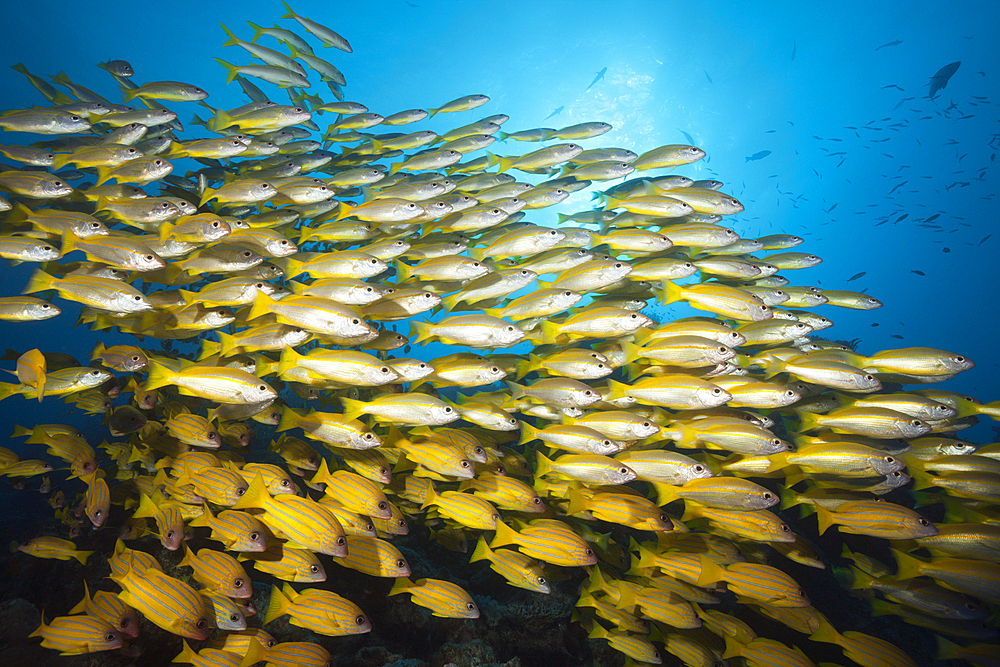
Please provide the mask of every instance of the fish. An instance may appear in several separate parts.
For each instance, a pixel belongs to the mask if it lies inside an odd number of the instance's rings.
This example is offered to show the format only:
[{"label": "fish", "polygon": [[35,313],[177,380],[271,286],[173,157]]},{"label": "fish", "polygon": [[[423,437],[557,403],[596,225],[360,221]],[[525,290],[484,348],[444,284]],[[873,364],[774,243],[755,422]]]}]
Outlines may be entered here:
[{"label": "fish", "polygon": [[745,162],[760,160],[770,155],[773,152],[769,150],[763,150],[755,153],[750,156],[745,158]]},{"label": "fish", "polygon": [[[925,347],[880,350],[875,341],[826,332],[840,307],[860,322],[883,302],[864,292],[828,289],[797,272],[821,263],[819,230],[781,234],[759,203],[734,192],[706,151],[680,128],[686,143],[622,148],[598,145],[624,129],[585,115],[566,127],[508,127],[508,114],[450,120],[507,96],[466,95],[429,110],[405,103],[384,116],[348,99],[350,41],[285,5],[283,27],[254,24],[251,42],[224,27],[224,46],[239,46],[258,60],[207,68],[195,77],[165,73],[134,82],[127,62],[103,63],[116,81],[94,93],[60,73],[50,83],[18,67],[48,104],[0,114],[0,128],[37,135],[3,148],[4,258],[34,261],[26,291],[52,300],[0,295],[0,316],[26,357],[0,394],[12,409],[39,398],[42,410],[107,416],[83,431],[52,423],[14,429],[29,442],[0,451],[0,474],[19,489],[38,490],[57,514],[46,535],[29,535],[22,552],[70,561],[44,565],[63,581],[92,580],[106,558],[113,585],[74,608],[119,627],[131,602],[153,622],[190,640],[220,630],[197,654],[184,642],[177,659],[199,664],[328,664],[333,658],[318,644],[290,641],[286,622],[326,635],[360,634],[421,604],[434,615],[496,625],[497,604],[477,605],[501,581],[560,602],[542,618],[554,628],[575,622],[609,646],[569,647],[576,661],[600,661],[610,647],[636,660],[714,664],[728,656],[748,663],[811,664],[793,646],[760,636],[748,610],[838,647],[863,664],[909,664],[900,651],[840,614],[834,630],[818,612],[846,602],[847,592],[833,586],[809,514],[817,514],[825,546],[856,534],[896,550],[900,580],[858,552],[845,556],[880,584],[854,574],[852,586],[880,591],[872,610],[888,620],[868,626],[907,647],[896,622],[987,641],[980,626],[947,616],[983,616],[983,603],[996,603],[996,451],[957,439],[975,421],[998,417],[998,405],[929,386],[977,367],[963,352]],[[45,318],[77,316],[101,338],[87,365],[53,352]],[[257,572],[282,579],[260,620],[249,602]],[[250,98],[240,107],[212,108],[224,75]],[[584,587],[545,572],[546,564],[590,568]],[[844,127],[858,134],[904,129],[904,116]],[[808,588],[824,583],[815,609],[789,571],[809,566]],[[914,216],[916,229],[945,232],[946,211]],[[953,120],[974,118],[975,98],[940,110]],[[778,202],[806,208],[809,195],[784,191],[775,173]],[[89,552],[108,531],[121,535],[113,553]],[[288,103],[274,103],[253,76],[287,91]],[[198,106],[191,133],[177,119],[186,101]],[[394,580],[378,591],[347,570]],[[909,505],[942,504],[932,524]],[[915,181],[900,177],[888,195],[902,198]],[[441,565],[436,548],[472,554]],[[424,628],[429,648],[443,635],[428,617]],[[624,528],[644,531],[649,541],[626,544]],[[115,441],[96,448],[91,443],[105,425]],[[972,182],[959,174],[942,185],[948,191]],[[707,609],[729,591],[727,614]],[[329,576],[349,600],[319,586]],[[270,622],[276,637],[245,627]],[[865,262],[860,261],[848,283],[867,276]],[[909,216],[874,212],[881,224]],[[499,138],[511,154],[486,153]],[[10,505],[15,518],[25,495],[14,493]],[[846,212],[828,198],[816,210]],[[79,335],[60,342],[76,354]],[[98,645],[66,644],[72,654]],[[977,155],[958,146],[957,162]],[[120,93],[137,109],[114,104]]]},{"label": "fish", "polygon": [[881,45],[875,49],[877,51],[883,48],[894,46],[896,46],[902,43],[902,40],[894,40]]},{"label": "fish", "polygon": [[585,92],[591,88],[595,84],[604,79],[606,73],[608,68],[604,67],[599,71],[597,72],[595,77],[593,81],[588,86],[585,90]]},{"label": "fish", "polygon": [[43,620],[38,628],[29,637],[42,637],[42,647],[60,650],[60,655],[72,655],[112,650],[123,647],[123,640],[118,630],[103,619],[87,615],[81,616],[56,617],[48,626]]},{"label": "fish", "polygon": [[957,61],[944,66],[931,77],[928,84],[928,98],[933,100],[939,90],[944,89],[947,85],[951,78],[957,71],[961,65],[961,61]]}]

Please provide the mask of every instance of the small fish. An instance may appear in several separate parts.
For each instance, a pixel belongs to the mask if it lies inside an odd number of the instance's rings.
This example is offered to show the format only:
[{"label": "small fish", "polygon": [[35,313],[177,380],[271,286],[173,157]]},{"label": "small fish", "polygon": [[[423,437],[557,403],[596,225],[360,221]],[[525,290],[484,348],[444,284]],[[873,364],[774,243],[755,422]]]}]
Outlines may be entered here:
[{"label": "small fish", "polygon": [[469,594],[457,585],[447,581],[435,579],[419,579],[412,583],[407,577],[396,578],[392,588],[387,595],[391,596],[403,593],[410,593],[412,603],[431,609],[433,615],[446,618],[455,618],[474,619],[480,616],[479,610]]}]

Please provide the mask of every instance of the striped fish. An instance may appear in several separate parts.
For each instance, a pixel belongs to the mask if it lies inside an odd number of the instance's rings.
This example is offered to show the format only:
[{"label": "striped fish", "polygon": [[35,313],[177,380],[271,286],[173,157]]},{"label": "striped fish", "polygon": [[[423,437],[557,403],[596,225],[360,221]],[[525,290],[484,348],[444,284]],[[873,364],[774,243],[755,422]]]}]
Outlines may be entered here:
[{"label": "striped fish", "polygon": [[432,484],[427,490],[422,507],[424,509],[433,506],[437,507],[440,514],[445,517],[453,520],[465,527],[481,530],[495,530],[498,522],[501,517],[497,511],[488,501],[473,495],[456,491],[445,491],[437,494]]},{"label": "striped fish", "polygon": [[207,468],[193,474],[182,473],[177,482],[178,486],[191,485],[196,493],[211,503],[226,507],[232,507],[246,492],[248,484],[240,474],[229,469],[223,468]]},{"label": "striped fish", "polygon": [[371,624],[363,612],[353,603],[330,591],[315,589],[306,589],[298,593],[287,583],[282,591],[276,587],[272,588],[271,599],[264,620],[264,625],[283,615],[290,615],[290,624],[309,629],[319,634],[330,636],[338,636],[371,632]]},{"label": "striped fish", "polygon": [[124,604],[115,594],[105,591],[98,591],[91,599],[86,582],[84,580],[85,594],[83,600],[70,610],[70,614],[84,613],[102,620],[128,637],[137,637],[139,632],[139,624],[138,617],[134,609]]},{"label": "striped fish", "polygon": [[520,552],[508,549],[491,550],[481,535],[470,559],[470,563],[480,560],[489,560],[492,569],[506,579],[508,584],[520,588],[546,594],[550,594],[550,587],[547,580],[543,574],[542,567],[534,560]]},{"label": "striped fish", "polygon": [[742,657],[746,662],[748,667],[815,667],[814,663],[799,649],[795,647],[789,647],[775,640],[764,638],[757,638],[745,644],[738,642],[733,637],[725,636],[726,650],[722,658]]},{"label": "striped fish", "polygon": [[496,535],[490,544],[491,548],[515,543],[522,553],[545,562],[565,566],[577,566],[594,565],[597,559],[593,549],[566,524],[557,520],[539,519],[531,522],[519,532],[509,527],[501,521],[496,522]]},{"label": "striped fish", "polygon": [[814,641],[836,644],[844,650],[845,657],[865,667],[917,667],[915,662],[901,649],[886,641],[860,632],[848,631],[842,634],[837,632],[826,618],[820,614],[820,627],[809,638]]},{"label": "striped fish", "polygon": [[184,520],[180,510],[176,503],[163,500],[161,496],[154,500],[145,494],[141,494],[139,507],[133,515],[134,518],[153,518],[156,522],[161,545],[168,550],[175,551],[180,547],[185,535]]},{"label": "striped fish", "polygon": [[346,556],[348,548],[343,529],[329,509],[313,500],[293,495],[280,495],[272,498],[268,493],[262,475],[257,475],[242,498],[234,505],[234,509],[253,508],[263,509],[265,513],[259,516],[262,522],[279,535],[290,541],[293,548],[302,548],[337,557]]},{"label": "striped fish", "polygon": [[821,535],[833,525],[839,526],[841,532],[873,536],[893,540],[931,537],[938,534],[938,530],[930,521],[908,508],[888,502],[863,500],[840,504],[835,511],[831,511],[819,504],[815,505]]},{"label": "striped fish", "polygon": [[82,565],[86,565],[87,560],[94,551],[78,551],[74,542],[67,540],[50,536],[39,536],[26,541],[20,544],[12,543],[12,547],[16,547],[16,550],[40,558],[67,560],[74,558],[79,561]]},{"label": "striped fish", "polygon": [[122,540],[117,539],[114,553],[109,560],[111,571],[110,578],[122,577],[130,568],[137,572],[144,572],[148,569],[162,570],[158,561],[152,556],[144,552],[127,548]]},{"label": "striped fish", "polygon": [[325,459],[321,459],[319,469],[311,480],[313,484],[325,484],[325,493],[331,500],[352,512],[372,517],[389,518],[391,514],[387,498],[381,488],[368,479],[356,473],[339,470],[331,473]]},{"label": "striped fish", "polygon": [[682,487],[653,483],[658,493],[657,505],[661,506],[678,499],[693,502],[710,508],[733,510],[763,510],[778,504],[779,497],[768,489],[748,480],[727,476],[688,480]]},{"label": "striped fish", "polygon": [[377,577],[402,577],[409,576],[411,572],[409,565],[401,552],[388,542],[378,538],[359,536],[346,536],[348,552],[342,559],[338,559],[337,563],[346,567]]},{"label": "striped fish", "polygon": [[767,510],[749,511],[740,511],[717,509],[687,503],[682,521],[687,521],[698,518],[705,518],[713,528],[735,534],[755,541],[774,542],[795,542],[795,536],[790,527],[776,515]]},{"label": "striped fish", "polygon": [[587,636],[591,638],[606,639],[612,648],[635,660],[645,663],[654,664],[663,664],[659,652],[651,642],[645,639],[626,634],[606,630],[600,625],[595,623]]},{"label": "striped fish", "polygon": [[513,477],[490,474],[482,474],[470,480],[461,483],[459,490],[464,491],[471,489],[474,495],[488,501],[502,509],[525,512],[538,513],[545,511],[545,505],[534,490],[523,482]]},{"label": "striped fish", "polygon": [[480,616],[479,610],[469,594],[462,588],[448,581],[433,579],[419,579],[412,583],[407,577],[401,577],[396,579],[392,588],[387,595],[391,596],[403,593],[410,593],[412,603],[431,609],[433,616],[448,618],[474,619]]},{"label": "striped fish", "polygon": [[198,591],[209,613],[211,626],[224,631],[241,631],[247,629],[246,616],[243,609],[238,602],[216,591],[204,589]]},{"label": "striped fish", "polygon": [[298,583],[315,583],[325,581],[327,577],[324,567],[312,551],[291,548],[279,543],[265,552],[252,555],[240,554],[239,560],[252,562],[256,570],[270,574],[282,580]]},{"label": "striped fish", "polygon": [[53,619],[50,625],[46,625],[43,618],[40,626],[29,637],[42,637],[41,646],[60,651],[60,655],[71,655],[118,649],[123,645],[122,637],[116,629],[102,619],[87,615],[59,617]]},{"label": "striped fish", "polygon": [[239,667],[242,661],[242,659],[239,654],[225,651],[213,648],[205,648],[196,653],[185,641],[181,641],[183,645],[182,652],[175,657],[172,662],[193,664],[196,667]]},{"label": "striped fish", "polygon": [[258,641],[252,641],[246,653],[242,663],[248,665],[266,661],[269,667],[336,667],[336,663],[330,653],[324,648],[318,644],[307,642],[285,642],[266,647]]},{"label": "striped fish", "polygon": [[614,624],[618,630],[643,634],[649,634],[650,630],[648,623],[637,618],[630,612],[614,607],[606,601],[596,599],[589,591],[582,591],[576,603],[576,607],[590,607],[596,610],[596,615]]},{"label": "striped fish", "polygon": [[85,513],[95,528],[101,527],[107,519],[110,508],[110,492],[107,483],[96,471],[82,478],[88,486],[85,496]]},{"label": "striped fish", "polygon": [[201,596],[187,584],[156,569],[148,568],[143,572],[128,567],[122,575],[111,578],[124,589],[119,595],[121,600],[141,613],[152,623],[169,632],[185,637],[198,640],[206,639],[212,626],[212,616]]},{"label": "striped fish", "polygon": [[802,587],[782,571],[770,566],[751,563],[735,563],[725,567],[710,563],[706,563],[697,584],[701,586],[720,581],[725,581],[730,591],[742,596],[752,598],[774,607],[805,607],[811,605]]},{"label": "striped fish", "polygon": [[193,578],[208,589],[217,591],[229,597],[238,598],[248,598],[252,596],[252,585],[244,569],[237,560],[227,554],[207,549],[201,549],[196,554],[186,544],[184,548],[185,554],[178,567],[188,566],[194,570]]},{"label": "striped fish", "polygon": [[376,530],[374,524],[369,518],[350,511],[338,504],[335,498],[331,497],[324,497],[317,501],[331,511],[343,528],[346,535],[360,535],[376,537]]},{"label": "striped fish", "polygon": [[252,515],[246,512],[230,510],[224,510],[216,517],[206,505],[204,513],[190,522],[191,527],[207,527],[212,530],[210,539],[223,543],[228,550],[243,552],[264,552],[268,546],[267,532],[262,523]]}]

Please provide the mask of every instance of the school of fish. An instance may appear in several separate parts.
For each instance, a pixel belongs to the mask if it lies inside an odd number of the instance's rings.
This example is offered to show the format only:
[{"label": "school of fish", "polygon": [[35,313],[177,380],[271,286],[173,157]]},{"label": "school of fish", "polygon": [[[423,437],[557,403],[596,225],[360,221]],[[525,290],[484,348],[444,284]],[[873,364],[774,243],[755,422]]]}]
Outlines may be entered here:
[{"label": "school of fish", "polygon": [[[501,132],[507,116],[497,113],[446,132],[395,131],[437,114],[467,112],[490,102],[484,94],[382,116],[344,98],[345,77],[314,45],[352,52],[346,38],[286,7],[284,27],[251,25],[245,40],[223,25],[227,38],[262,64],[220,64],[252,100],[238,109],[213,109],[201,87],[174,81],[137,82],[127,61],[102,63],[124,95],[124,107],[57,74],[50,83],[17,65],[50,105],[2,112],[0,257],[38,265],[22,291],[5,280],[0,319],[13,322],[54,318],[72,301],[91,329],[134,334],[136,345],[97,345],[87,367],[64,355],[20,349],[0,399],[71,403],[109,427],[99,453],[79,429],[59,424],[16,426],[13,436],[46,448],[47,460],[0,448],[0,474],[24,488],[40,477],[68,537],[86,541],[91,530],[120,531],[107,587],[36,629],[43,645],[66,655],[127,648],[143,619],[178,636],[176,661],[200,665],[329,665],[332,654],[320,643],[280,642],[259,627],[287,614],[291,623],[328,637],[370,632],[364,600],[348,600],[325,588],[328,564],[395,581],[390,591],[442,618],[477,619],[481,613],[471,594],[446,579],[418,578],[396,545],[413,521],[430,526],[432,539],[487,566],[510,585],[545,596],[556,568],[583,568],[573,621],[632,661],[659,665],[668,653],[685,665],[812,666],[800,641],[834,643],[848,661],[867,667],[916,665],[903,646],[861,632],[837,630],[781,566],[783,559],[821,570],[830,561],[795,529],[816,515],[819,529],[886,540],[896,560],[894,568],[847,546],[833,577],[870,597],[875,614],[890,614],[940,635],[940,656],[995,666],[1000,650],[990,612],[1000,605],[1000,444],[981,446],[954,437],[981,417],[1000,418],[1000,407],[935,386],[975,365],[962,354],[922,347],[864,353],[816,336],[835,323],[815,308],[874,309],[882,303],[865,293],[806,287],[799,271],[821,262],[789,234],[746,239],[726,220],[744,210],[719,181],[696,181],[671,171],[706,156],[698,146],[666,144],[643,153],[582,145],[612,129],[605,122]],[[91,554],[64,537],[38,535],[15,546],[30,557],[86,561]],[[589,187],[595,205],[545,226],[530,222],[535,213]],[[789,629],[778,640],[711,606],[732,599]],[[257,624],[251,598],[254,575],[279,580]],[[185,580],[167,574],[151,548],[182,552]],[[56,466],[68,467],[80,498],[50,488]],[[197,105],[195,139],[182,134],[180,104]],[[701,316],[654,320],[679,301],[705,313]],[[290,104],[273,103],[253,79],[287,91]],[[946,520],[936,525],[912,508],[941,504]],[[174,352],[174,340],[200,344],[196,360]],[[279,433],[264,452],[251,423]],[[310,91],[317,78],[331,90],[326,100]]]}]

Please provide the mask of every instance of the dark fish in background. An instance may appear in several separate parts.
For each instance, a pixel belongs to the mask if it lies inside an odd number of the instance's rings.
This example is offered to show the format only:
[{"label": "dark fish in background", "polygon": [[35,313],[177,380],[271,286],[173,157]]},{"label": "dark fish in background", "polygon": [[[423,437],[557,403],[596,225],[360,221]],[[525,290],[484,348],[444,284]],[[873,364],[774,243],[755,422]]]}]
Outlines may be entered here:
[{"label": "dark fish in background", "polygon": [[547,120],[557,115],[563,111],[564,110],[564,106],[560,106],[553,110],[551,114],[544,119]]},{"label": "dark fish in background", "polygon": [[933,100],[936,93],[941,89],[945,88],[950,79],[957,71],[961,64],[961,61],[957,61],[941,68],[936,74],[932,76],[929,82],[929,92],[928,97]]},{"label": "dark fish in background", "polygon": [[898,45],[902,43],[902,41],[900,40],[895,40],[890,42],[889,42],[880,46],[875,49],[876,51],[881,49],[884,48]]},{"label": "dark fish in background", "polygon": [[750,156],[745,158],[746,162],[760,160],[770,155],[773,152],[769,150],[762,150],[764,151],[759,151]]},{"label": "dark fish in background", "polygon": [[709,83],[712,84],[713,82],[707,71],[703,70]]},{"label": "dark fish in background", "polygon": [[854,275],[845,282],[851,282],[862,277],[866,275],[867,272],[861,272]]},{"label": "dark fish in background", "polygon": [[605,67],[597,73],[595,78],[585,91],[588,90],[599,81],[603,80],[604,77],[607,71],[607,67]]},{"label": "dark fish in background", "polygon": [[791,61],[794,61],[797,51],[797,42],[793,40],[793,48],[791,56]]},{"label": "dark fish in background", "polygon": [[678,129],[684,136],[687,141],[690,145],[696,145],[696,143],[693,137],[688,133],[682,130]]}]

